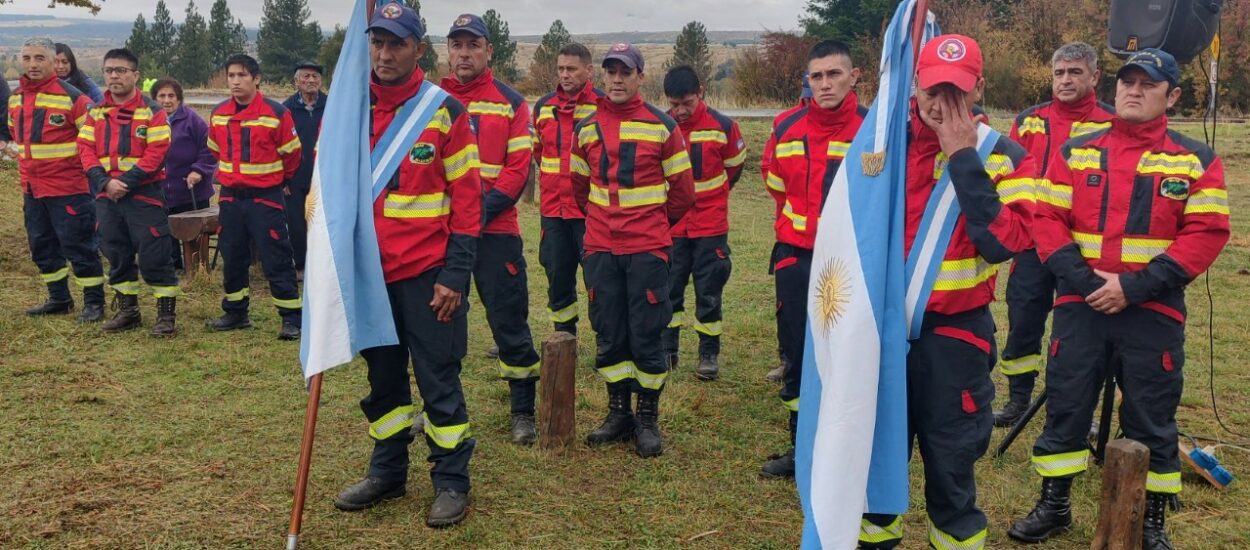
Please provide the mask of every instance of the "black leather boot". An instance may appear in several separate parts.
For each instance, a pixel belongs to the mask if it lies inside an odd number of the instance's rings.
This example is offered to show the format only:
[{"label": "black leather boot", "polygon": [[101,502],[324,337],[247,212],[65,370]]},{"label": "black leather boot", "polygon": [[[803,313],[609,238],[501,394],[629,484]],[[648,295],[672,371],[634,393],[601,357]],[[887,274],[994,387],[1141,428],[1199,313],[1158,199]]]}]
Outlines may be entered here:
[{"label": "black leather boot", "polygon": [[1025,413],[1030,405],[1028,401],[1021,402],[1013,399],[1006,404],[1003,408],[993,412],[993,425],[996,427],[1005,427],[1014,426]]},{"label": "black leather boot", "polygon": [[173,337],[176,333],[176,297],[161,297],[157,299],[157,318],[151,332],[152,336],[159,337]]},{"label": "black leather boot", "polygon": [[1167,535],[1165,527],[1165,508],[1172,502],[1174,497],[1168,494],[1147,492],[1147,504],[1144,516],[1142,550],[1175,550]]},{"label": "black leather boot", "polygon": [[451,489],[436,489],[436,495],[428,513],[426,521],[427,526],[434,528],[447,527],[461,522],[467,513],[469,505],[469,494]]},{"label": "black leather boot", "polygon": [[26,315],[31,316],[58,315],[67,314],[71,312],[74,306],[74,302],[72,299],[60,300],[56,300],[49,298],[44,303],[30,308],[25,311]]},{"label": "black leather boot", "polygon": [[638,405],[637,426],[635,430],[635,451],[640,457],[647,458],[658,456],[663,452],[662,436],[658,423],[660,391],[648,391],[638,394]]},{"label": "black leather boot", "polygon": [[636,421],[631,409],[631,401],[632,394],[629,381],[613,383],[608,383],[607,388],[609,399],[609,413],[599,428],[591,432],[586,439],[587,444],[593,446],[626,441],[634,438]]},{"label": "black leather boot", "polygon": [[118,313],[101,327],[104,332],[113,333],[138,328],[141,324],[141,316],[138,305],[138,296],[116,292],[113,304]]},{"label": "black leather boot", "polygon": [[792,479],[795,475],[795,446],[797,431],[797,412],[791,412],[789,422],[789,432],[791,443],[789,450],[785,453],[771,456],[769,460],[762,466],[760,473],[761,477],[772,479]]},{"label": "black leather boot", "polygon": [[366,478],[350,486],[342,491],[335,501],[335,506],[339,509],[345,511],[354,511],[363,510],[374,506],[384,501],[401,497],[406,494],[406,480],[392,481],[385,481],[380,478],[371,477]]},{"label": "black leather boot", "polygon": [[1072,478],[1043,478],[1042,491],[1041,496],[1034,509],[1024,518],[1014,522],[1008,532],[1010,537],[1023,542],[1036,543],[1043,542],[1053,535],[1070,528],[1072,521],[1070,502],[1070,494]]},{"label": "black leather boot", "polygon": [[713,354],[701,356],[696,372],[696,378],[703,381],[711,381],[716,380],[719,376],[719,371],[718,356]]},{"label": "black leather boot", "polygon": [[209,329],[217,332],[241,329],[251,328],[252,324],[248,313],[244,312],[225,312],[222,317],[215,319],[209,320],[206,324]]}]

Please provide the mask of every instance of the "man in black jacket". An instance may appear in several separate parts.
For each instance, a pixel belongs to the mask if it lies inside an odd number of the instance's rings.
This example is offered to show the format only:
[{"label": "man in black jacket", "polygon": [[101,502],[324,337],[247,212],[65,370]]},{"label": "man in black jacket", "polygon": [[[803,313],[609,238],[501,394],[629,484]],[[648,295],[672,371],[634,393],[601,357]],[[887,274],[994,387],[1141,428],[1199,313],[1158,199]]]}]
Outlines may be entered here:
[{"label": "man in black jacket", "polygon": [[290,182],[287,190],[285,211],[297,272],[302,276],[307,248],[305,206],[310,189],[319,132],[328,96],[321,91],[324,68],[316,63],[304,61],[296,66],[294,81],[297,91],[283,103],[292,115],[297,133],[303,146],[300,168]]}]

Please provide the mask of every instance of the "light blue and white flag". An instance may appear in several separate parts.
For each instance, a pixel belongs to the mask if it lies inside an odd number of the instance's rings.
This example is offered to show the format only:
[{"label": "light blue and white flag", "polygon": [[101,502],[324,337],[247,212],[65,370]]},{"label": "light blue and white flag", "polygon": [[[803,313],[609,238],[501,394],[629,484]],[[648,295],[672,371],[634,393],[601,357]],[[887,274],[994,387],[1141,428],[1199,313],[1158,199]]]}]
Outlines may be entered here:
[{"label": "light blue and white flag", "polygon": [[[796,443],[797,481],[805,517],[802,548],[856,548],[863,513],[904,514],[908,505],[908,450],[906,396],[907,316],[904,247],[905,183],[909,103],[914,81],[914,57],[911,33],[916,0],[902,1],[884,35],[879,92],[832,184],[822,212],[814,251],[808,309],[809,316]],[[931,14],[925,14],[925,40],[938,33]]]}]

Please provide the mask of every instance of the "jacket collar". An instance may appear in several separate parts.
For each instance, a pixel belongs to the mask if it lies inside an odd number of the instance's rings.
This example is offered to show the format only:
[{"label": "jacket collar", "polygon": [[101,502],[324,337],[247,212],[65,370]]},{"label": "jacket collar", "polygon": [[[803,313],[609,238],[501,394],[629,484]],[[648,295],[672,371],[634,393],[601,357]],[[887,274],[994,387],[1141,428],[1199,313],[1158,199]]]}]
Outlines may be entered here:
[{"label": "jacket collar", "polygon": [[833,109],[824,109],[814,102],[808,103],[808,123],[816,128],[832,132],[836,132],[853,123],[857,117],[859,105],[857,96],[852,90],[843,100],[839,106]]},{"label": "jacket collar", "polygon": [[27,76],[23,75],[19,79],[19,86],[17,90],[24,93],[29,92],[38,92],[46,90],[62,81],[55,77],[51,77],[38,81],[31,80]]},{"label": "jacket collar", "polygon": [[645,104],[640,94],[635,94],[635,96],[623,104],[616,104],[606,95],[598,99],[598,105],[600,109],[616,115],[627,115]]},{"label": "jacket collar", "polygon": [[588,79],[584,84],[582,88],[575,93],[571,95],[565,92],[563,88],[557,85],[555,94],[553,97],[553,102],[563,109],[566,105],[572,108],[579,104],[590,104],[595,103],[597,97],[594,91],[592,80]]},{"label": "jacket collar", "polygon": [[701,99],[700,99],[694,111],[689,118],[684,121],[678,123],[684,135],[688,136],[689,134],[707,114],[708,108],[705,102]]},{"label": "jacket collar", "polygon": [[1151,146],[1162,143],[1168,129],[1168,117],[1164,114],[1150,121],[1139,123],[1132,123],[1117,117],[1112,120],[1112,132],[1118,138],[1119,142],[1131,145],[1138,145]]},{"label": "jacket collar", "polygon": [[99,106],[108,108],[113,107],[119,108],[119,110],[124,110],[133,111],[142,106],[143,106],[143,92],[137,88],[133,96],[124,103],[118,103],[111,92],[106,90],[103,94],[103,98]]},{"label": "jacket collar", "polygon": [[380,112],[387,112],[396,110],[405,102],[416,94],[425,80],[425,72],[418,66],[407,81],[397,86],[388,86],[380,84],[375,78],[371,77],[370,88],[374,101],[375,109]]},{"label": "jacket collar", "polygon": [[449,92],[459,97],[472,93],[494,82],[493,72],[489,67],[479,75],[468,82],[461,83],[454,74],[443,78],[439,85]]},{"label": "jacket collar", "polygon": [[1073,121],[1084,120],[1093,110],[1096,106],[1098,102],[1096,94],[1092,91],[1084,97],[1071,104],[1064,103],[1057,98],[1052,98],[1052,107],[1054,112],[1064,119]]},{"label": "jacket collar", "polygon": [[[262,92],[258,90],[256,94],[248,105],[242,106],[242,110],[235,110],[238,108],[238,102],[232,98],[228,101],[228,106],[224,109],[222,114],[235,115],[246,114],[253,115],[258,113],[261,105],[264,104],[265,98]],[[234,112],[223,112],[234,110]]]},{"label": "jacket collar", "polygon": [[[297,91],[283,103],[290,109],[307,110],[307,105],[304,101],[301,93]],[[313,110],[324,110],[327,99],[327,95],[319,89],[317,97],[313,105]]]}]

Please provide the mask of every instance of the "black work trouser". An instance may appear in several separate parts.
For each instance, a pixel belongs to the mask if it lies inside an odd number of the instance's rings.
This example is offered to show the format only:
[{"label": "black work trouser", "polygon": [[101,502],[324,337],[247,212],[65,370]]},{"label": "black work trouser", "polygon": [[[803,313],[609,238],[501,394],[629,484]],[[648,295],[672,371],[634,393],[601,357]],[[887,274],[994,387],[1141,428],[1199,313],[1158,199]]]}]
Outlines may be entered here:
[{"label": "black work trouser", "polygon": [[1038,374],[1043,361],[1041,345],[1047,319],[1053,306],[1056,280],[1052,272],[1041,263],[1035,248],[1016,254],[1012,264],[1006,291],[1009,331],[999,368],[1008,379],[1013,400],[1027,402],[1030,398],[1034,381]]},{"label": "black work trouser", "polygon": [[793,413],[798,411],[803,365],[807,318],[807,303],[812,254],[810,250],[779,243],[774,249],[772,261],[776,289],[778,329],[778,337],[782,352],[787,360],[779,395],[785,407]]},{"label": "black work trouser", "polygon": [[[1183,389],[1184,341],[1184,311],[1155,303],[1131,307],[1120,313],[1108,316],[1094,310],[1078,297],[1062,297],[1056,307],[1047,367],[1048,397],[1045,426],[1033,449],[1032,463],[1042,477],[1071,477],[1086,470],[1089,454],[1086,438],[1108,371],[1115,375],[1122,397],[1119,413],[1120,427],[1125,437],[1142,443],[1150,449],[1150,463],[1146,487],[1148,491],[1175,494],[1181,490],[1178,433],[1175,417]],[[1173,303],[1184,303],[1182,296]]]},{"label": "black work trouser", "polygon": [[64,301],[72,299],[68,288],[69,262],[77,282],[83,288],[85,304],[103,304],[103,267],[98,252],[95,203],[89,194],[36,198],[27,192],[23,197],[24,222],[32,259],[40,271],[41,279],[47,285],[50,299]]},{"label": "black work trouser", "polygon": [[[987,306],[953,315],[925,313],[920,337],[912,342],[907,358],[909,435],[923,462],[926,509],[930,524],[928,538],[934,548],[984,548],[987,518],[976,502],[975,464],[988,450],[993,421],[991,405],[994,397],[994,388],[990,375],[996,361],[995,324]],[[867,513],[861,533],[861,542],[872,542],[875,548],[893,548],[902,537],[898,516]],[[866,540],[871,525],[878,527],[876,540]]]},{"label": "black work trouser", "polygon": [[635,392],[661,392],[668,374],[668,366],[660,341],[662,332],[671,319],[672,311],[668,297],[669,267],[665,252],[656,251],[632,254],[616,255],[605,252],[589,252],[582,261],[589,302],[590,319],[596,334],[597,349],[595,368],[609,384],[632,380]]},{"label": "black work trouser", "polygon": [[218,245],[223,263],[223,278],[225,294],[221,308],[227,312],[247,312],[250,304],[249,271],[251,260],[251,246],[255,246],[270,288],[273,301],[284,321],[300,326],[301,304],[286,221],[283,191],[279,185],[271,188],[253,189],[222,187],[219,203],[219,224]]},{"label": "black work trouser", "polygon": [[285,195],[285,211],[289,237],[293,252],[293,259],[296,270],[304,270],[307,247],[307,225],[305,215],[306,203],[309,191],[305,189],[299,189],[292,187],[289,195]]},{"label": "black work trouser", "polygon": [[423,404],[425,439],[430,451],[427,460],[432,463],[431,478],[435,489],[452,489],[463,492],[470,490],[468,466],[475,446],[470,430],[466,405],[460,378],[461,362],[466,352],[468,303],[464,300],[450,322],[439,322],[430,306],[439,269],[435,268],[413,278],[387,284],[391,308],[400,344],[363,350],[361,354],[367,362],[370,393],[359,403],[370,423],[370,435],[375,441],[368,475],[390,481],[406,480],[409,466],[408,445],[416,438],[411,429],[417,412],[413,406],[408,370],[410,361]]},{"label": "black work trouser", "polygon": [[110,265],[108,281],[113,290],[123,294],[134,295],[139,294],[139,275],[150,286],[157,297],[175,297],[180,294],[175,268],[170,249],[174,241],[171,235],[168,217],[163,200],[164,192],[158,184],[140,186],[116,202],[102,197],[96,201],[102,250]]},{"label": "black work trouser", "polygon": [[548,313],[556,331],[561,331],[577,334],[578,312],[577,270],[582,258],[585,227],[585,219],[567,219],[551,217],[542,217],[539,253],[539,261],[544,269],[548,283]]},{"label": "black work trouser", "polygon": [[693,277],[696,302],[695,320],[692,324],[699,337],[699,356],[718,355],[720,351],[720,338],[723,332],[722,298],[724,289],[732,270],[727,234],[714,236],[693,238],[673,238],[670,286],[669,295],[673,310],[673,318],[664,332],[664,345],[667,353],[677,353],[679,349],[680,331],[686,320],[684,301],[687,282]]},{"label": "black work trouser", "polygon": [[520,236],[501,234],[482,234],[478,242],[473,279],[495,342],[499,349],[498,364],[499,374],[502,379],[508,380],[513,391],[512,412],[530,414],[534,413],[534,388],[540,374],[540,360],[534,345],[528,321],[529,303],[526,263],[523,253],[523,244]]}]

